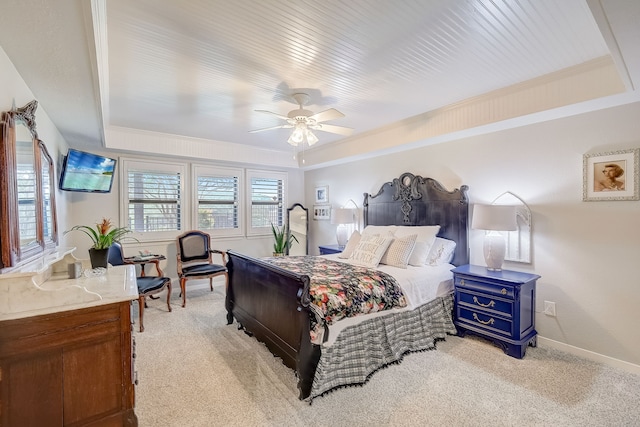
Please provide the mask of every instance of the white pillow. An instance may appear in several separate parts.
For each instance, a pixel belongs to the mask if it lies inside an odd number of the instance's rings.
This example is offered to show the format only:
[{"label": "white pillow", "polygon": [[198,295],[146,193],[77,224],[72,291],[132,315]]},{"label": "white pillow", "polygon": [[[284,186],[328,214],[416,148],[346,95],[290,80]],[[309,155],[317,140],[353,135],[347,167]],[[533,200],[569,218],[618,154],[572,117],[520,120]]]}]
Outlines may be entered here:
[{"label": "white pillow", "polygon": [[395,237],[401,237],[413,234],[417,234],[416,244],[408,262],[410,265],[417,266],[424,266],[427,261],[429,251],[440,229],[440,225],[435,225],[431,226],[398,226],[394,232]]},{"label": "white pillow", "polygon": [[378,265],[380,260],[393,239],[392,237],[382,236],[378,234],[366,235],[362,236],[358,245],[349,258],[353,264],[371,268],[376,268]]},{"label": "white pillow", "polygon": [[362,232],[362,236],[369,235],[377,234],[382,235],[387,235],[387,233],[394,233],[394,232],[397,227],[398,226],[393,225],[383,226],[367,225]]},{"label": "white pillow", "polygon": [[361,239],[361,236],[358,230],[355,230],[350,237],[344,249],[338,256],[340,258],[349,258],[353,252],[357,247]]},{"label": "white pillow", "polygon": [[386,251],[380,260],[380,264],[384,264],[401,268],[406,268],[415,245],[417,237],[417,234],[413,234],[393,239]]},{"label": "white pillow", "polygon": [[421,267],[424,266],[427,260],[431,246],[426,242],[422,242],[416,241],[414,248],[410,256],[408,263],[409,265]]},{"label": "white pillow", "polygon": [[437,237],[434,243],[431,248],[427,261],[427,265],[436,266],[444,264],[449,263],[453,260],[454,251],[456,246],[456,242],[443,238]]}]

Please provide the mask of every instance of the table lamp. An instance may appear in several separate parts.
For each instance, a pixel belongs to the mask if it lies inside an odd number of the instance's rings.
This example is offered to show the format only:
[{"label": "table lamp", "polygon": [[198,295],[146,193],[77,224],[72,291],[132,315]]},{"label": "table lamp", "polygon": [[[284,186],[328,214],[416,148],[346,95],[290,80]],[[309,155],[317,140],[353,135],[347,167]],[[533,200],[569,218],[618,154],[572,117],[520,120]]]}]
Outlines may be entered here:
[{"label": "table lamp", "polygon": [[485,260],[488,270],[493,271],[501,271],[506,251],[505,237],[498,232],[505,231],[513,231],[517,229],[515,206],[501,205],[487,205],[475,204],[473,210],[472,229],[486,230],[483,247]]},{"label": "table lamp", "polygon": [[349,238],[348,233],[347,224],[353,224],[354,220],[354,210],[346,208],[338,208],[332,209],[331,216],[331,224],[337,224],[336,235],[338,245],[340,248],[344,248]]}]

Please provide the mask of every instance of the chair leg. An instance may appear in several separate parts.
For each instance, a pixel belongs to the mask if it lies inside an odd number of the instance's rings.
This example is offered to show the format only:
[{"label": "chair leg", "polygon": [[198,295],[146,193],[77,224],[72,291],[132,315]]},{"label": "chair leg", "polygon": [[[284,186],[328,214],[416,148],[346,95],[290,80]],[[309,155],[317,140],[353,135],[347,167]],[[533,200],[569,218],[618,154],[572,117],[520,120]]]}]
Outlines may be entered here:
[{"label": "chair leg", "polygon": [[146,304],[144,295],[140,295],[138,299],[139,307],[139,320],[140,324],[139,329],[140,332],[144,332],[143,320],[145,304]]},{"label": "chair leg", "polygon": [[210,284],[210,290],[213,291],[212,278],[212,277],[209,278]]},{"label": "chair leg", "polygon": [[180,283],[182,298],[182,307],[184,308],[186,304],[186,278],[181,278]]},{"label": "chair leg", "polygon": [[170,302],[171,297],[172,287],[171,281],[169,281],[167,285],[167,303],[168,311],[171,312],[172,310]]}]

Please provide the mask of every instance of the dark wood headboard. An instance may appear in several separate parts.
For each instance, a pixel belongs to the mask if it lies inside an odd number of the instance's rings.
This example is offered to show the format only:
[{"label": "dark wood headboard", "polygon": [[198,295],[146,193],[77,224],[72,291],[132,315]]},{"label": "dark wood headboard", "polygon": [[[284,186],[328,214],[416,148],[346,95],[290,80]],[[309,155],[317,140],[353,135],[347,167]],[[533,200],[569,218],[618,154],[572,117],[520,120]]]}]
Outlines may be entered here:
[{"label": "dark wood headboard", "polygon": [[403,173],[400,177],[384,184],[375,196],[365,192],[363,205],[364,225],[395,225],[412,226],[441,225],[439,236],[456,242],[456,248],[452,264],[457,266],[467,264],[469,260],[468,233],[468,200],[467,196],[468,186],[464,185],[457,189],[449,191],[437,181],[431,178],[425,178],[408,173]]}]

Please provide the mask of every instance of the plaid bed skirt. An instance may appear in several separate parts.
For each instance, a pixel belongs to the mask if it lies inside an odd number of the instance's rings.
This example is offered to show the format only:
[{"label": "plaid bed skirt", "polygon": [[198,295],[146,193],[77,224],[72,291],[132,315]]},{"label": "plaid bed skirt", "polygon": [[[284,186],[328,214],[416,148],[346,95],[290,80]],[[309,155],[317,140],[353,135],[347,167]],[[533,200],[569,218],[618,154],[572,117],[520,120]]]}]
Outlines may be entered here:
[{"label": "plaid bed skirt", "polygon": [[371,375],[387,365],[401,361],[405,354],[424,350],[435,349],[435,342],[445,338],[447,334],[456,334],[456,329],[452,322],[453,294],[434,300],[410,311],[374,318],[344,329],[331,347],[323,348],[320,360],[316,370],[309,401],[335,389],[352,385],[361,385],[367,382]]}]

